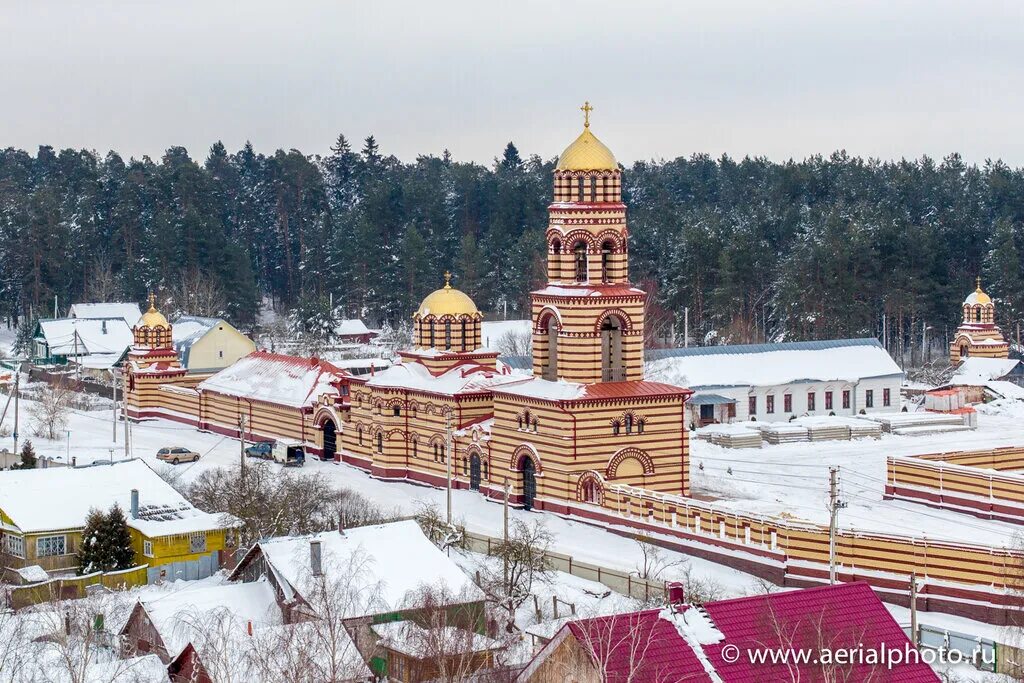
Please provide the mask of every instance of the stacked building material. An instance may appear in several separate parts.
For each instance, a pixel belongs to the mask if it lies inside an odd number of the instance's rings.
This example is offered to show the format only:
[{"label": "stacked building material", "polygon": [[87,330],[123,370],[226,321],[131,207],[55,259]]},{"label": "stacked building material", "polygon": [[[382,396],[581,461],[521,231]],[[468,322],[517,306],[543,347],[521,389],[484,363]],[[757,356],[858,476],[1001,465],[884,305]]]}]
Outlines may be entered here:
[{"label": "stacked building material", "polygon": [[805,442],[809,440],[808,429],[802,426],[791,423],[765,423],[759,426],[761,436],[770,444],[776,444]]}]

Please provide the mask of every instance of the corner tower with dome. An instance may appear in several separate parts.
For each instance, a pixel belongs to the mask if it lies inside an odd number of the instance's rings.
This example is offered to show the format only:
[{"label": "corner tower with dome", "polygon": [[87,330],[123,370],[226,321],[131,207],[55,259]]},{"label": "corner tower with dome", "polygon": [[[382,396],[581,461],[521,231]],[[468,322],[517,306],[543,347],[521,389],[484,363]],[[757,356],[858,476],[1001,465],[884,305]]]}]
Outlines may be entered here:
[{"label": "corner tower with dome", "polygon": [[963,319],[950,345],[950,362],[956,364],[968,357],[997,358],[1002,359],[1008,358],[1009,352],[1008,344],[1000,329],[995,323],[995,305],[991,298],[982,288],[980,276],[976,281],[976,289],[967,296],[962,305]]}]

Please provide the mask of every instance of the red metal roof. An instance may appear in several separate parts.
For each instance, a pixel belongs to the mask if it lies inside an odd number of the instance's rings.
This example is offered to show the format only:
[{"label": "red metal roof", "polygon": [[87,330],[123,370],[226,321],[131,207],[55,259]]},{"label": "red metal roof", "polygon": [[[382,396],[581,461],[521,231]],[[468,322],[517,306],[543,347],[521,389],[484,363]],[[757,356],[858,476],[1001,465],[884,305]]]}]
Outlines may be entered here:
[{"label": "red metal roof", "polygon": [[[752,664],[741,656],[737,662],[730,664],[721,659],[722,648],[731,644],[741,648],[785,647],[800,648],[873,648],[902,649],[910,643],[903,631],[867,583],[858,582],[713,602],[704,606],[715,625],[726,637],[723,642],[703,648],[719,674],[728,683],[759,683],[776,679],[772,672],[790,681],[791,675],[785,665]],[[857,664],[836,667],[834,671],[841,680],[874,680],[889,683],[936,683],[939,678],[927,663],[901,664],[890,670],[885,665]],[[823,666],[807,664],[800,666],[800,680],[811,681],[823,680]]]},{"label": "red metal roof", "polygon": [[581,396],[572,400],[604,400],[620,398],[630,398],[669,395],[690,395],[693,391],[679,386],[643,380],[635,381],[605,382],[586,385],[584,392]]},{"label": "red metal roof", "polygon": [[[699,644],[682,636],[673,619],[682,620],[684,611],[697,608],[683,605],[674,617],[665,610],[649,610],[571,622],[565,626],[605,672],[603,680],[613,683],[666,683],[678,681],[712,681],[705,664],[710,665],[723,683],[765,683],[782,680],[821,681],[833,679],[853,681],[870,680],[888,683],[938,683],[939,678],[926,663],[902,663],[889,668],[883,664],[842,664],[832,668],[816,663],[751,663],[746,651],[805,649],[814,656],[825,647],[833,652],[860,647],[866,658],[869,651],[913,649],[906,636],[867,583],[860,582],[711,602],[704,606],[712,624],[724,638],[715,644]],[[725,653],[740,652],[737,661],[728,663],[721,653],[729,646]],[[707,658],[704,664],[693,649],[696,645]]]}]

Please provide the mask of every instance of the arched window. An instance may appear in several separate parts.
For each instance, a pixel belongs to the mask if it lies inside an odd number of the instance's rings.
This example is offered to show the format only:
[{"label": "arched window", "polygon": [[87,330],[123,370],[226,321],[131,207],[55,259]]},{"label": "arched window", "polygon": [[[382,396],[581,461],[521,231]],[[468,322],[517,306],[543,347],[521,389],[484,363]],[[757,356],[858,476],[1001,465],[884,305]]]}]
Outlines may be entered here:
[{"label": "arched window", "polygon": [[396,405],[394,406],[393,407],[393,416],[398,417],[400,417],[401,413],[401,409],[400,406]]},{"label": "arched window", "polygon": [[982,320],[982,310],[980,306],[976,306],[974,310],[975,312],[975,322],[981,322]]},{"label": "arched window", "polygon": [[632,434],[633,426],[633,418],[632,414],[627,413],[624,419],[625,421],[625,426],[626,434]]},{"label": "arched window", "polygon": [[433,348],[436,346],[435,341],[435,326],[433,320],[429,322],[429,347]]},{"label": "arched window", "polygon": [[601,276],[602,282],[606,283],[610,282],[610,276],[611,256],[615,246],[611,240],[606,240],[601,247]]},{"label": "arched window", "polygon": [[645,424],[645,420],[641,419],[637,421],[637,432],[641,434],[644,433]]},{"label": "arched window", "polygon": [[412,456],[414,459],[418,457],[418,439],[414,436],[411,443],[412,447]]},{"label": "arched window", "polygon": [[489,479],[488,466],[488,460],[484,460],[482,464],[482,475],[485,480]]},{"label": "arched window", "polygon": [[613,435],[619,435],[620,433],[620,423],[617,419],[612,422]]},{"label": "arched window", "polygon": [[589,197],[589,201],[597,201],[597,180],[596,176],[589,176],[589,188],[590,192]]},{"label": "arched window", "polygon": [[577,190],[577,197],[578,201],[584,201],[584,180],[583,176],[579,176],[576,180]]},{"label": "arched window", "polygon": [[464,352],[471,351],[468,347],[468,337],[467,328],[468,322],[467,318],[463,318],[461,322],[461,351]]},{"label": "arched window", "polygon": [[377,450],[379,454],[383,454],[383,433],[379,432],[377,435]]},{"label": "arched window", "polygon": [[358,442],[360,446],[364,445],[363,433],[363,429],[362,425],[357,426]]},{"label": "arched window", "polygon": [[554,315],[549,315],[545,323],[545,329],[547,340],[547,355],[545,364],[543,368],[542,378],[553,381],[557,380],[558,329],[556,320]]},{"label": "arched window", "polygon": [[593,478],[588,478],[583,482],[582,493],[583,502],[592,503],[599,503],[598,494],[598,488],[597,483]]},{"label": "arched window", "polygon": [[433,453],[434,461],[437,462],[440,460],[439,451],[439,446],[437,442],[436,441],[433,445]]},{"label": "arched window", "polygon": [[574,263],[575,281],[580,282],[588,282],[587,244],[583,241],[579,241],[573,249],[574,255]]},{"label": "arched window", "polygon": [[445,350],[451,350],[452,334],[452,328],[450,320],[446,320],[444,324],[444,334]]},{"label": "arched window", "polygon": [[534,416],[532,423],[532,431],[536,433],[538,430],[538,419]]},{"label": "arched window", "polygon": [[611,315],[606,318],[601,327],[602,353],[602,381],[608,382],[613,381],[621,381],[625,379],[625,370],[622,357],[622,323],[617,316]]},{"label": "arched window", "polygon": [[560,240],[556,238],[552,242],[552,253],[555,255],[561,255],[561,244]]},{"label": "arched window", "polygon": [[523,427],[523,416],[521,415],[517,415],[517,429],[522,429]]}]

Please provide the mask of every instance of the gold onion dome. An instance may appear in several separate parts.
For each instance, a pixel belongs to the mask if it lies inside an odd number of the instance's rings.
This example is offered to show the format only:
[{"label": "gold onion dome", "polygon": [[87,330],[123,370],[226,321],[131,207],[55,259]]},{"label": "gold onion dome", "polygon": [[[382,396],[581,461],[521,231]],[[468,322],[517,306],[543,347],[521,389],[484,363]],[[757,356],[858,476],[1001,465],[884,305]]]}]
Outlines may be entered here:
[{"label": "gold onion dome", "polygon": [[145,327],[154,328],[161,327],[165,328],[169,327],[169,323],[163,314],[156,310],[155,303],[155,295],[150,292],[149,299],[149,308],[141,317],[138,324],[139,327]]},{"label": "gold onion dome", "polygon": [[589,113],[593,109],[588,102],[581,108],[585,114],[584,131],[560,154],[555,170],[568,171],[618,170],[618,164],[611,150],[598,139],[589,129]]},{"label": "gold onion dome", "polygon": [[976,290],[973,292],[965,299],[964,303],[968,305],[976,305],[974,304],[986,305],[991,303],[991,297],[981,289],[981,279],[980,277],[976,279]]},{"label": "gold onion dome", "polygon": [[417,317],[424,317],[432,315],[438,318],[447,315],[457,316],[466,315],[472,316],[479,315],[479,311],[470,297],[461,291],[450,287],[451,273],[445,272],[445,286],[433,292],[424,299],[416,313]]}]

